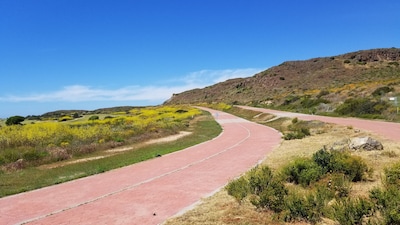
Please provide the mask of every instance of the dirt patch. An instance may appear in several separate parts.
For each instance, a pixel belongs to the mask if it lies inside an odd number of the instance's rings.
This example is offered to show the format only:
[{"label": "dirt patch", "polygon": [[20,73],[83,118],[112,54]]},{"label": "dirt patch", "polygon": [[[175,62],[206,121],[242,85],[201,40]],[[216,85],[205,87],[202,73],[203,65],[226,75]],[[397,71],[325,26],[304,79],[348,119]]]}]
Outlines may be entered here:
[{"label": "dirt patch", "polygon": [[175,135],[171,135],[166,137],[161,138],[147,141],[147,142],[144,143],[146,144],[150,144],[166,142],[174,141],[179,139],[183,137],[191,134],[191,132],[183,131],[181,131],[181,132]]},{"label": "dirt patch", "polygon": [[83,158],[69,161],[65,161],[46,165],[43,165],[38,168],[43,169],[50,169],[64,166],[77,163],[91,161],[104,158],[107,157],[123,152],[133,150],[146,145],[174,141],[191,134],[191,132],[186,131],[182,131],[177,134],[164,137],[156,139],[153,139],[142,143],[138,143],[134,145],[121,147],[119,148],[111,149],[103,151],[100,156],[88,157]]}]

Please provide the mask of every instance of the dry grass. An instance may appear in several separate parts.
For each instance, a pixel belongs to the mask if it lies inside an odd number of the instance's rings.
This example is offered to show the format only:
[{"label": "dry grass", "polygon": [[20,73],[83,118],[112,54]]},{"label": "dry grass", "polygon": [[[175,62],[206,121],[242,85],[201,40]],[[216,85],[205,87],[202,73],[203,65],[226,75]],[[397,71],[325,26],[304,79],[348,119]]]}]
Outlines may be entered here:
[{"label": "dry grass", "polygon": [[[351,194],[353,196],[367,196],[370,189],[381,184],[380,176],[385,168],[400,160],[400,144],[373,134],[353,129],[352,127],[346,127],[327,124],[322,127],[318,127],[312,130],[313,135],[303,139],[297,140],[284,141],[266,157],[266,160],[261,163],[267,165],[274,170],[277,170],[292,160],[298,157],[308,157],[325,146],[331,146],[335,143],[344,142],[352,137],[359,137],[367,135],[382,142],[384,146],[384,151],[361,151],[353,152],[353,154],[361,156],[374,171],[369,181],[353,183]],[[226,191],[223,189],[213,196],[203,199],[198,206],[182,215],[172,218],[164,223],[168,225],[207,224],[250,224],[254,225],[269,224],[284,224],[284,223],[273,219],[273,215],[269,212],[263,212],[257,211],[253,205],[249,203],[238,204],[234,198],[228,195]],[[332,221],[324,220],[319,224],[334,224]],[[302,222],[296,223],[289,223],[299,225],[308,223]]]}]

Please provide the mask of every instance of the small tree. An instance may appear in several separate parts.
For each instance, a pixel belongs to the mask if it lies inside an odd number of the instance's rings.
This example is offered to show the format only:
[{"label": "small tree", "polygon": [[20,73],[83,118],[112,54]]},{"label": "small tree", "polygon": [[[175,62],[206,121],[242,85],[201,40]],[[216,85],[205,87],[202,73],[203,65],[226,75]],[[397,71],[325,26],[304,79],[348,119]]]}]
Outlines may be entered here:
[{"label": "small tree", "polygon": [[25,119],[24,117],[20,116],[11,116],[13,117],[9,117],[6,121],[6,125],[10,126],[11,125],[21,125],[21,124]]}]

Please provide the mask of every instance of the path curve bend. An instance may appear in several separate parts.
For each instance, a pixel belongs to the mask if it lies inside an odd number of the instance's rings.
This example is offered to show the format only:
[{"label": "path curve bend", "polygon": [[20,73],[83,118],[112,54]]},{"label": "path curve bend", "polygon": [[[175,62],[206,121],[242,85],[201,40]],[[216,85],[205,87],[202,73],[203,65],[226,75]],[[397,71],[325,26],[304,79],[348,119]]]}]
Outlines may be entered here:
[{"label": "path curve bend", "polygon": [[223,132],[216,138],[207,142],[170,154],[147,161],[85,178],[28,192],[6,197],[0,199],[0,224],[143,224],[158,224],[190,207],[202,198],[212,194],[232,179],[240,175],[254,166],[266,157],[267,153],[280,144],[281,136],[276,130],[219,111],[201,108],[210,112],[222,126]]},{"label": "path curve bend", "polygon": [[248,106],[237,106],[242,108],[265,113],[273,114],[280,117],[292,117],[292,118],[296,117],[302,120],[317,120],[329,123],[332,123],[345,126],[352,126],[352,127],[367,131],[370,131],[395,141],[400,141],[400,124],[398,123],[381,121],[361,119],[357,118],[350,118],[333,117],[313,115],[281,111],[269,109],[252,107]]}]

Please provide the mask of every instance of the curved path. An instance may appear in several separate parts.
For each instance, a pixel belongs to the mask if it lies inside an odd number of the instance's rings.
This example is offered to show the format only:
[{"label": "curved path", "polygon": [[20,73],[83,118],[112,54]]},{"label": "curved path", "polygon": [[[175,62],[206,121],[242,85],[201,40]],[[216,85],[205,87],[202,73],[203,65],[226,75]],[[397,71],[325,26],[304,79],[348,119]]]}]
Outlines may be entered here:
[{"label": "curved path", "polygon": [[104,173],[37,190],[6,197],[0,199],[0,224],[144,224],[158,224],[170,217],[182,212],[202,198],[212,194],[228,182],[254,166],[265,157],[267,153],[280,143],[281,139],[279,133],[273,129],[244,120],[226,113],[205,109],[212,113],[223,128],[221,135],[210,141],[161,157]]},{"label": "curved path", "polygon": [[360,119],[356,118],[348,118],[332,117],[320,116],[304,114],[287,112],[268,109],[245,106],[237,106],[242,108],[266,113],[273,114],[280,117],[296,117],[302,120],[317,120],[330,123],[333,123],[346,126],[351,126],[360,129],[373,132],[395,141],[400,141],[400,124],[398,123],[387,122],[381,121]]}]

